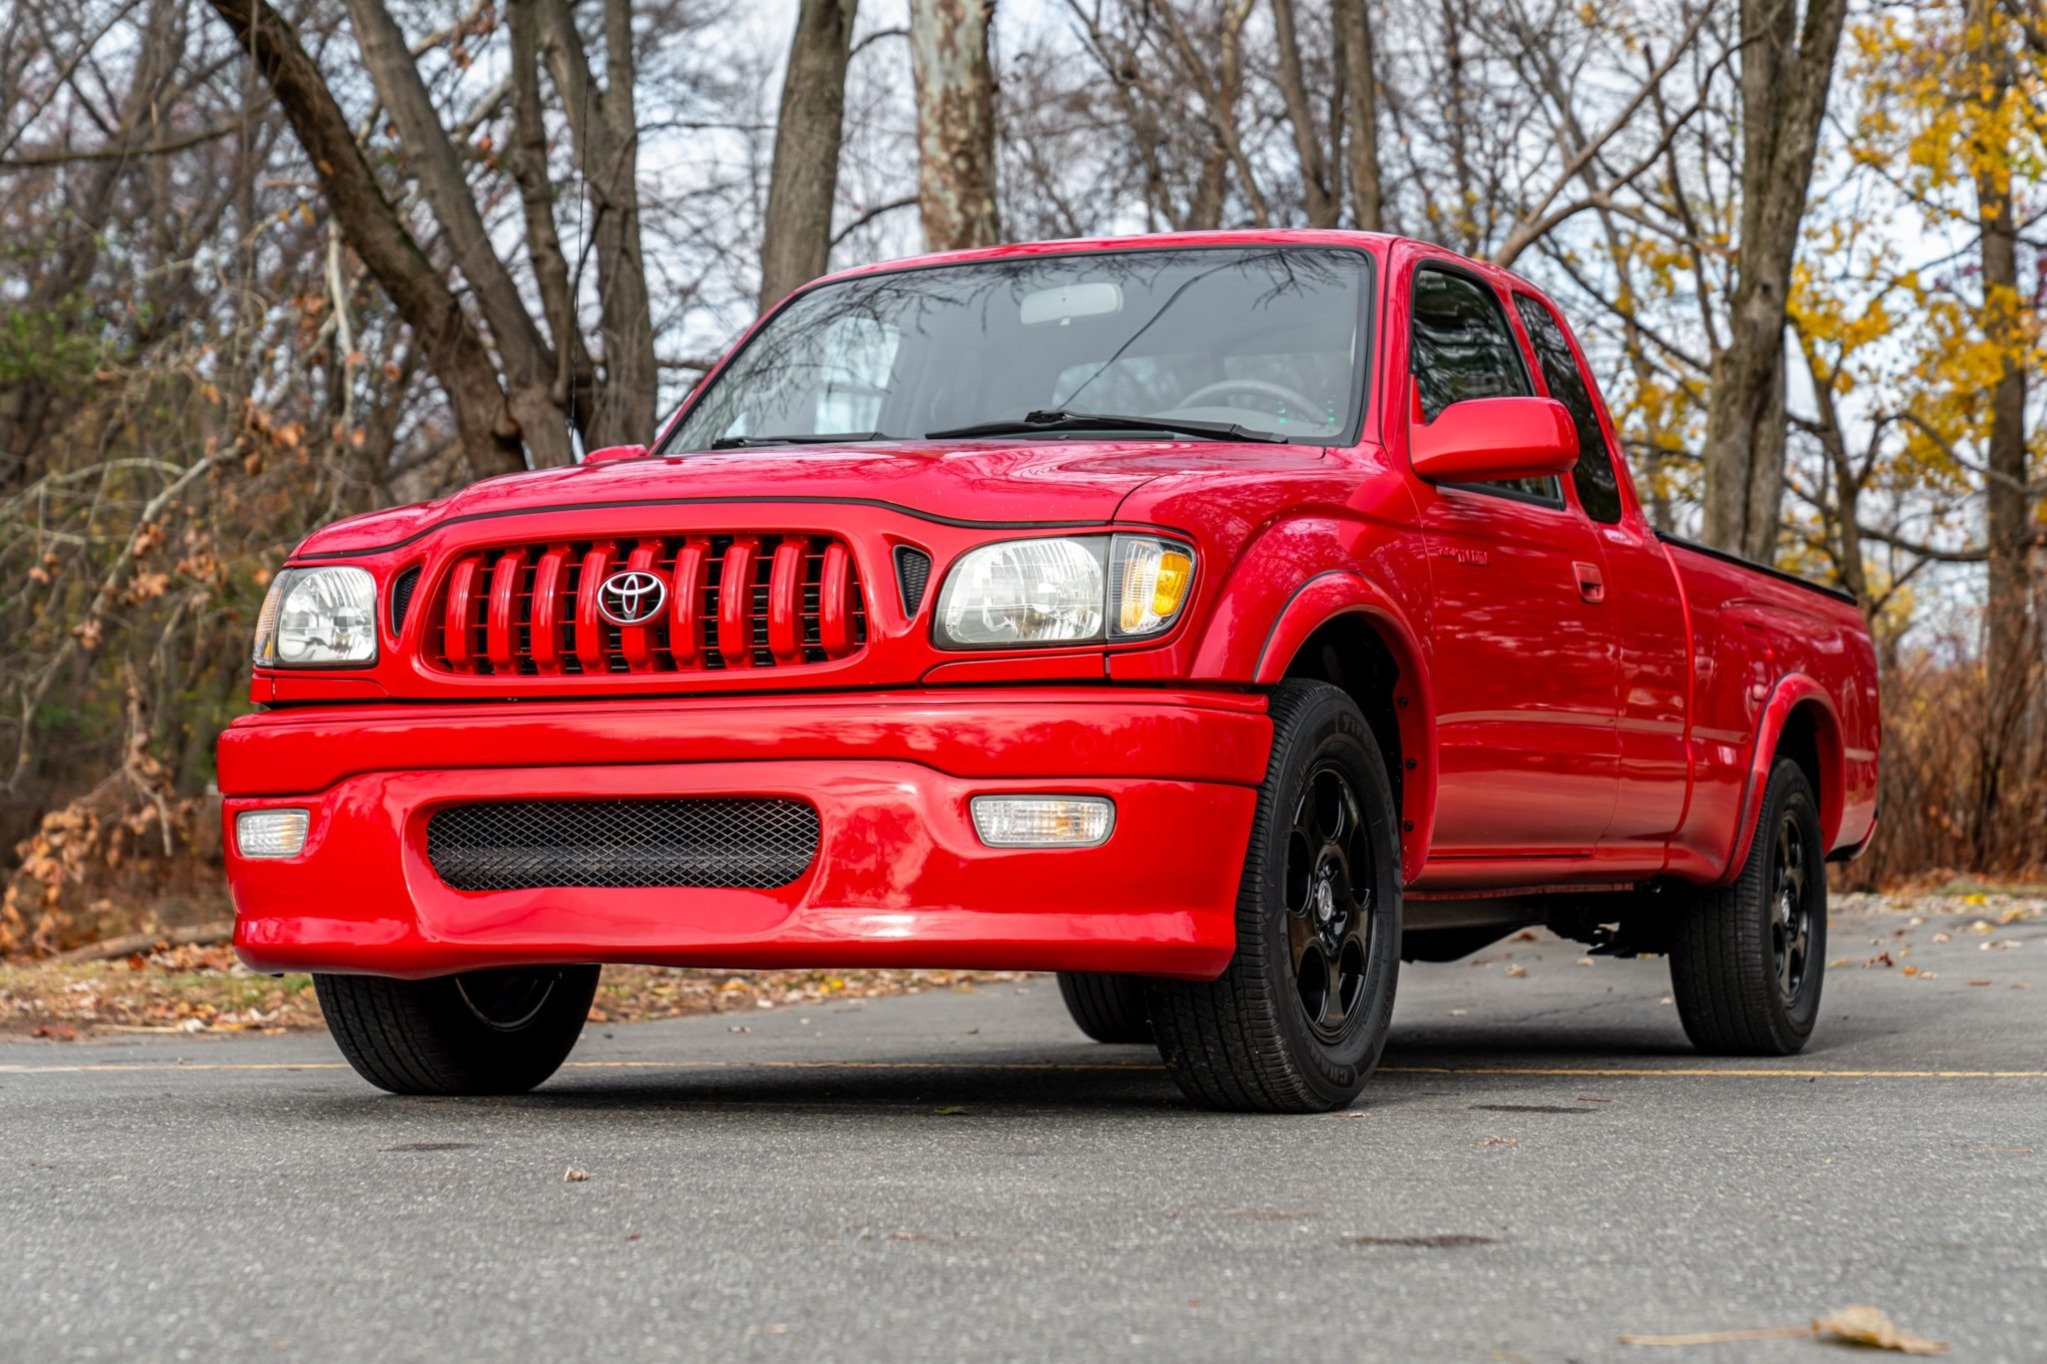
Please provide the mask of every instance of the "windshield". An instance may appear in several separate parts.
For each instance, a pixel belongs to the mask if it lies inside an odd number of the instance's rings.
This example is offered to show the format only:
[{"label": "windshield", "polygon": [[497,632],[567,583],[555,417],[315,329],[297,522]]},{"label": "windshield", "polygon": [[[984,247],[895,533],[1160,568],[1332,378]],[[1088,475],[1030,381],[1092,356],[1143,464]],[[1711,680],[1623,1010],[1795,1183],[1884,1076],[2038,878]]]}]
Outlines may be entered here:
[{"label": "windshield", "polygon": [[1287,248],[1112,251],[937,266],[876,274],[817,287],[794,300],[756,334],[662,445],[669,452],[779,438],[918,439],[929,433],[1057,413],[1110,415],[1241,428],[1306,443],[1337,444],[1355,427],[1366,341],[1369,257],[1355,249]]}]

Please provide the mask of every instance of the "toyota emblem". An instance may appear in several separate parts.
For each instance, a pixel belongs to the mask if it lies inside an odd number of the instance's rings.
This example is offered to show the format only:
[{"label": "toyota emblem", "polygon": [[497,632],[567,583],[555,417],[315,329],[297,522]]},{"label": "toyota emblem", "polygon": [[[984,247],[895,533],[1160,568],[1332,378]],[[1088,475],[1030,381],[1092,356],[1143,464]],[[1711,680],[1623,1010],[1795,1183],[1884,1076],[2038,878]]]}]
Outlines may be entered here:
[{"label": "toyota emblem", "polygon": [[661,578],[649,571],[629,570],[610,575],[601,585],[598,596],[598,609],[604,619],[615,625],[626,627],[643,625],[657,617],[665,604],[666,588]]}]

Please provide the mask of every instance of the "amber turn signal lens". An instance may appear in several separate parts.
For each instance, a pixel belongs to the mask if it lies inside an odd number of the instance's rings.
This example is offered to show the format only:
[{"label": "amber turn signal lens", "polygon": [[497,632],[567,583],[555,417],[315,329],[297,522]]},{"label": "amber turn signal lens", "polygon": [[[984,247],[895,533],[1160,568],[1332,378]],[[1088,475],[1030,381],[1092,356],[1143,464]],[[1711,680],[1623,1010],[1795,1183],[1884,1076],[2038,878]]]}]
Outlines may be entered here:
[{"label": "amber turn signal lens", "polygon": [[1193,578],[1192,552],[1176,543],[1145,536],[1118,535],[1112,549],[1111,577],[1116,593],[1114,616],[1117,634],[1124,637],[1158,634],[1173,622],[1186,601]]}]

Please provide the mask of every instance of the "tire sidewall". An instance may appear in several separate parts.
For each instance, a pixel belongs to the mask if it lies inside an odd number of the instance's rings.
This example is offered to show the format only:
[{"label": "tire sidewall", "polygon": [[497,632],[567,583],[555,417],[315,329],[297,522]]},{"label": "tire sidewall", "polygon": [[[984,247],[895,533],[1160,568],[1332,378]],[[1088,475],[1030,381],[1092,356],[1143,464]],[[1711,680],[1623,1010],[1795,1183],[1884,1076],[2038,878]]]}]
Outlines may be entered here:
[{"label": "tire sidewall", "polygon": [[[1769,997],[1772,1028],[1788,1041],[1803,1043],[1817,1022],[1824,980],[1828,899],[1818,809],[1809,783],[1797,766],[1786,764],[1774,775],[1756,831],[1751,856],[1754,871],[1752,892],[1744,897],[1746,910],[1760,919],[1756,936],[1761,946],[1764,977],[1770,984]],[[1808,862],[1811,926],[1805,973],[1795,998],[1787,1003],[1777,987],[1775,963],[1771,943],[1770,920],[1773,913],[1776,831],[1787,813],[1798,822]]]},{"label": "tire sidewall", "polygon": [[[1248,874],[1241,896],[1240,931],[1255,931],[1262,936],[1265,996],[1270,1000],[1285,1054],[1293,1059],[1301,1080],[1332,1106],[1351,1101],[1375,1068],[1386,1041],[1397,981],[1402,913],[1397,820],[1384,763],[1373,737],[1349,698],[1332,688],[1315,698],[1275,748],[1269,786],[1252,836],[1264,842],[1256,884]],[[1371,925],[1360,1023],[1335,1044],[1318,1035],[1299,1004],[1289,943],[1284,888],[1288,824],[1317,766],[1331,758],[1344,768],[1358,794],[1372,858],[1369,880]]]}]

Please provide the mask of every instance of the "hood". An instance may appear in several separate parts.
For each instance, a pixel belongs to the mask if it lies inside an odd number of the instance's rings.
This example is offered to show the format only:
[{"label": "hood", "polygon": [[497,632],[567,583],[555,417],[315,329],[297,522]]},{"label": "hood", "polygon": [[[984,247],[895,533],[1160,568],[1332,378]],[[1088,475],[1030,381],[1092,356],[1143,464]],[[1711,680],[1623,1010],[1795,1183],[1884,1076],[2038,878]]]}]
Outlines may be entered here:
[{"label": "hood", "polygon": [[914,442],[852,446],[803,446],[728,452],[701,452],[533,471],[484,480],[443,499],[349,518],[317,531],[299,552],[367,552],[416,536],[452,519],[530,510],[682,498],[840,499],[890,503],[931,517],[969,522],[1108,522],[1127,495],[1156,477],[1227,470],[1245,473],[1311,470],[1321,465],[1325,455],[1319,447],[1150,439],[1036,441],[1030,444]]}]

